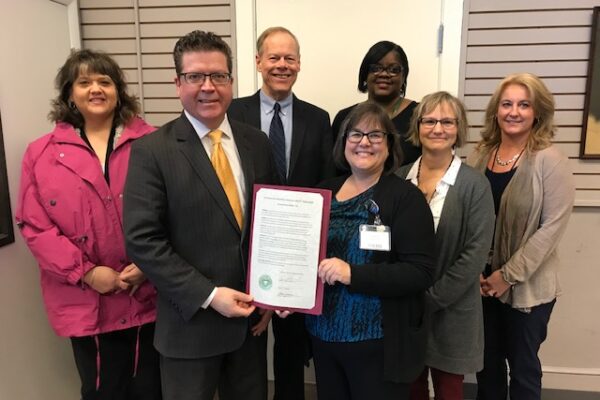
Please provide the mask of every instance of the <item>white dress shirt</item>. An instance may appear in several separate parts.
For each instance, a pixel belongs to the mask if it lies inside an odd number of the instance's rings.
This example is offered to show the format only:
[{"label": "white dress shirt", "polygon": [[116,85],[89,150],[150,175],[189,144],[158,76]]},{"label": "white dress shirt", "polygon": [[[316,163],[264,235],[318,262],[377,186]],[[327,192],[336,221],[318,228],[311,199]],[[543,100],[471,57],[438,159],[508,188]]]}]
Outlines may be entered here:
[{"label": "white dress shirt", "polygon": [[[451,163],[443,177],[439,181],[433,194],[429,202],[429,205],[433,216],[435,232],[437,232],[437,229],[443,208],[447,192],[448,192],[449,188],[455,184],[458,172],[462,163],[461,159],[455,155]],[[414,163],[407,175],[406,179],[411,181],[416,186],[418,186],[418,181],[417,177],[421,158],[420,156]]]}]

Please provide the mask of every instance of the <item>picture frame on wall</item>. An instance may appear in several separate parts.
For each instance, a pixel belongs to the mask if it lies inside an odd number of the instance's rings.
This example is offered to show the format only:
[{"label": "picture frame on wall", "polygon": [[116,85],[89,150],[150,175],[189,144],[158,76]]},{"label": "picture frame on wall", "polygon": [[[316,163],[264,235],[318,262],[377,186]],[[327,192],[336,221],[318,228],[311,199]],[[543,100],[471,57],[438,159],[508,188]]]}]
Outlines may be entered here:
[{"label": "picture frame on wall", "polygon": [[584,159],[600,159],[600,7],[594,7],[593,12],[592,31],[590,47],[590,52],[588,64],[588,71],[584,109],[580,150],[580,157]]},{"label": "picture frame on wall", "polygon": [[14,242],[14,232],[13,227],[9,193],[7,172],[5,151],[3,139],[3,135],[1,118],[0,114],[0,247]]}]

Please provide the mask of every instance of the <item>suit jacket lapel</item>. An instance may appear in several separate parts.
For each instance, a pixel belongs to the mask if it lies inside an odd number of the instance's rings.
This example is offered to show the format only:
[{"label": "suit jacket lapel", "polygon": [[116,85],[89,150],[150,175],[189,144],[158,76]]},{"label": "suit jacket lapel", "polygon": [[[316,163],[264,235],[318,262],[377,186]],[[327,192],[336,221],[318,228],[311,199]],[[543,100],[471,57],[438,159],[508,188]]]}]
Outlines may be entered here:
[{"label": "suit jacket lapel", "polygon": [[[247,196],[246,199],[252,199],[253,189],[253,184],[255,180],[251,145],[247,138],[243,128],[238,125],[235,121],[229,120],[230,123],[238,152],[240,157],[241,166],[244,176]],[[251,211],[250,206],[253,201],[246,201],[246,204],[244,212],[244,227],[242,227],[242,241],[248,229],[244,229],[250,223],[251,215]]]},{"label": "suit jacket lapel", "polygon": [[250,125],[256,127],[261,131],[261,119],[260,96],[260,91],[257,91],[250,99],[250,101],[246,103],[245,118],[245,122]]},{"label": "suit jacket lapel", "polygon": [[288,179],[291,177],[294,172],[294,168],[298,159],[306,133],[307,126],[305,118],[305,111],[302,105],[295,95],[293,97],[293,110],[292,133],[291,150],[289,166]]},{"label": "suit jacket lapel", "polygon": [[175,135],[177,139],[179,148],[194,170],[204,184],[206,188],[231,224],[239,230],[239,228],[228,199],[218,178],[207,154],[195,130],[183,113],[175,125]]}]

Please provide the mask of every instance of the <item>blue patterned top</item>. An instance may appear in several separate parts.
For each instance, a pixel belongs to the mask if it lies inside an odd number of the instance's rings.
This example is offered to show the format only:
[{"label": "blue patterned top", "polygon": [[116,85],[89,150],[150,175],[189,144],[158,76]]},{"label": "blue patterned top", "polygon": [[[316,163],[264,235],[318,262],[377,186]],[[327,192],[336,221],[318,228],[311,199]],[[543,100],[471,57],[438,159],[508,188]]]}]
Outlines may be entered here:
[{"label": "blue patterned top", "polygon": [[[381,302],[379,297],[352,293],[348,291],[346,285],[337,283],[332,286],[326,284],[323,301],[323,313],[319,316],[307,315],[305,319],[309,333],[324,341],[335,342],[353,342],[383,338]],[[330,222],[328,235],[327,258],[336,257],[356,266],[370,262],[374,251],[359,249],[359,225],[368,223],[369,213],[364,205],[372,196],[375,189],[371,188],[357,196],[345,201],[332,200]]]}]

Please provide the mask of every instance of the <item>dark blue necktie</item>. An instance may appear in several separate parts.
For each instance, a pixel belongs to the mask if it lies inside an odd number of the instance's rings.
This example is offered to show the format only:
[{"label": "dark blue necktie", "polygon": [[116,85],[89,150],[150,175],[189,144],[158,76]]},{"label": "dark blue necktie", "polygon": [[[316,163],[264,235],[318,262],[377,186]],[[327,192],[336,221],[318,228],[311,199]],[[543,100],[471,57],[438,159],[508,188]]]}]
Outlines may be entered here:
[{"label": "dark blue necktie", "polygon": [[279,103],[275,103],[273,110],[273,116],[269,131],[269,138],[271,142],[277,171],[282,182],[285,183],[287,175],[286,170],[285,143],[283,124],[279,114],[281,108]]}]

